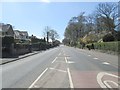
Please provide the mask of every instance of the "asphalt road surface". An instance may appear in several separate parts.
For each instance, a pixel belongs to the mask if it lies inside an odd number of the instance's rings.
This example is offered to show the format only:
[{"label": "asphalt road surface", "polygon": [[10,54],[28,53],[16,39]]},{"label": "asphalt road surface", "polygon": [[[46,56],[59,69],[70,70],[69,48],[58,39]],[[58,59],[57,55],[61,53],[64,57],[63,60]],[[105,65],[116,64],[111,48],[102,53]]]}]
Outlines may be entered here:
[{"label": "asphalt road surface", "polygon": [[118,79],[120,78],[118,74],[118,73],[120,70],[118,68],[118,57],[113,55],[109,55],[93,51],[83,50],[71,47],[64,46],[61,46],[54,48],[29,57],[25,58],[24,59],[2,65],[2,70],[1,68],[0,72],[2,72],[2,88],[118,88],[119,84]]}]

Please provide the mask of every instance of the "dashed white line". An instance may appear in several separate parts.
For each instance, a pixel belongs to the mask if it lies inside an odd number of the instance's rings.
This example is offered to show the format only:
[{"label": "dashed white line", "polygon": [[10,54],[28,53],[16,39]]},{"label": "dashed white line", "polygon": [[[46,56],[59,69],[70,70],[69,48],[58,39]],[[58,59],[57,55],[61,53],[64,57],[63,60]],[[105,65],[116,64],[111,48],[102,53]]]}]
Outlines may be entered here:
[{"label": "dashed white line", "polygon": [[97,58],[92,58],[95,59],[99,59]]},{"label": "dashed white line", "polygon": [[106,62],[104,62],[101,64],[110,65],[110,63]]},{"label": "dashed white line", "polygon": [[62,53],[59,53],[59,57],[61,54]]},{"label": "dashed white line", "polygon": [[57,57],[51,62],[54,63],[55,62],[58,57]]},{"label": "dashed white line", "polygon": [[48,69],[47,67],[39,76],[30,86],[29,88],[32,88],[35,84],[42,76]]},{"label": "dashed white line", "polygon": [[72,64],[76,62],[70,61],[66,62],[70,64]]},{"label": "dashed white line", "polygon": [[92,55],[87,55],[90,56]]},{"label": "dashed white line", "polygon": [[72,79],[69,68],[67,68],[68,76],[69,78],[70,88],[74,88],[73,82]]},{"label": "dashed white line", "polygon": [[65,62],[68,63],[67,58],[66,56],[65,58]]},{"label": "dashed white line", "polygon": [[57,61],[55,62],[66,63],[65,61],[64,61]]}]

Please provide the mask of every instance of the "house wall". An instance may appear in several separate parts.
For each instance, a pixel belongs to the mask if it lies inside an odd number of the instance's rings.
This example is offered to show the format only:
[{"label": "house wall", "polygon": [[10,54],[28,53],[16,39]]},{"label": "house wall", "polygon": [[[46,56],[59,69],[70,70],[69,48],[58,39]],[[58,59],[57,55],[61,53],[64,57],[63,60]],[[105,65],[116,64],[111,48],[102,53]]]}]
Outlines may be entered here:
[{"label": "house wall", "polygon": [[6,32],[6,35],[10,35],[14,37],[14,33],[12,28],[8,28],[10,29]]}]

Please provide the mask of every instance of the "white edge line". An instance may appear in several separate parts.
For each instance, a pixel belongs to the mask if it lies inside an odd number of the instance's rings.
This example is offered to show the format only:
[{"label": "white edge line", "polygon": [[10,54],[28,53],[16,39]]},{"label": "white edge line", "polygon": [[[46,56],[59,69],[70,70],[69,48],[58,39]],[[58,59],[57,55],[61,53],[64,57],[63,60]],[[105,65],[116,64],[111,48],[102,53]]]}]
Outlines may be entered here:
[{"label": "white edge line", "polygon": [[35,84],[42,76],[48,69],[47,67],[39,76],[30,86],[29,88],[32,88]]},{"label": "white edge line", "polygon": [[70,88],[74,88],[72,79],[69,68],[67,68],[68,75],[70,84]]},{"label": "white edge line", "polygon": [[56,61],[57,57],[51,62],[54,63]]}]

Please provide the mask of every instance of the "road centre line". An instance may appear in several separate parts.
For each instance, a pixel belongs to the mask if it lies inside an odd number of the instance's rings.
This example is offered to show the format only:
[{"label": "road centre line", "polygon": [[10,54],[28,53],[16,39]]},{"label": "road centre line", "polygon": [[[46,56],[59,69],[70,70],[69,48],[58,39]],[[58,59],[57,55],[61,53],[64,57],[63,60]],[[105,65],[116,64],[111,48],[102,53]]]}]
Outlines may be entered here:
[{"label": "road centre line", "polygon": [[48,69],[47,67],[39,76],[30,86],[29,88],[32,88],[35,84],[43,75]]},{"label": "road centre line", "polygon": [[57,61],[55,62],[65,63],[67,62],[61,61]]},{"label": "road centre line", "polygon": [[92,55],[87,55],[90,56]]},{"label": "road centre line", "polygon": [[66,56],[65,58],[65,62],[68,63],[67,58]]},{"label": "road centre line", "polygon": [[99,59],[95,57],[95,58],[92,59]]},{"label": "road centre line", "polygon": [[67,71],[59,69],[51,68],[48,69],[55,70],[62,72],[67,72]]},{"label": "road centre line", "polygon": [[106,62],[104,62],[101,64],[110,65],[110,63]]},{"label": "road centre line", "polygon": [[59,53],[59,57],[61,54],[62,53]]},{"label": "road centre line", "polygon": [[54,63],[55,62],[58,57],[57,57],[51,62]]},{"label": "road centre line", "polygon": [[69,68],[67,68],[68,76],[69,78],[70,88],[74,88],[73,82],[72,79]]}]

